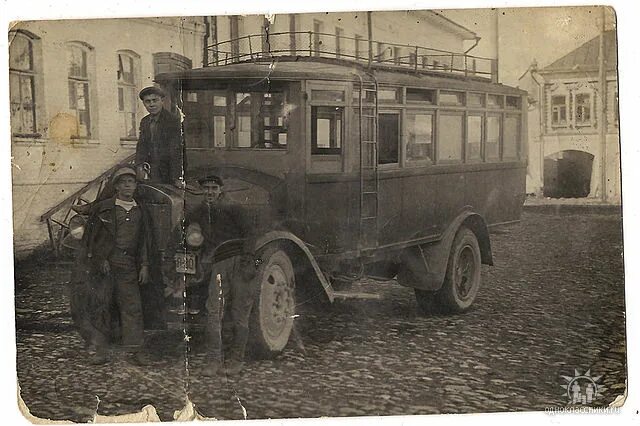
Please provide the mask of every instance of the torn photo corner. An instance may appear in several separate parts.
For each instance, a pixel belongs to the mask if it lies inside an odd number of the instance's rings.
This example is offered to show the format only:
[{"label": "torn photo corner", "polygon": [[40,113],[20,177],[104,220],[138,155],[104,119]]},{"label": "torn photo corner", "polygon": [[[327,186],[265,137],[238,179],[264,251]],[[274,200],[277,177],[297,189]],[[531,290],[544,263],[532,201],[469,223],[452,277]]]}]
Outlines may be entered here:
[{"label": "torn photo corner", "polygon": [[9,79],[15,273],[16,344],[20,410],[30,421],[165,421],[427,415],[431,414],[536,411],[616,412],[626,396],[627,382],[616,24],[614,10],[606,6],[307,13],[19,21],[9,27]]}]

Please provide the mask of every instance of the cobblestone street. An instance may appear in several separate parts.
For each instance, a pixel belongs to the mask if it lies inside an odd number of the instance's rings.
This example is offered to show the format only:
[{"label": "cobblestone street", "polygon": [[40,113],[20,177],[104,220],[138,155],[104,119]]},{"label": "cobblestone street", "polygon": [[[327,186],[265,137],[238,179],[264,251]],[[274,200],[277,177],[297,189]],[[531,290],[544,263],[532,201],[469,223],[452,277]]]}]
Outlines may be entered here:
[{"label": "cobblestone street", "polygon": [[21,395],[33,415],[44,418],[88,421],[96,411],[107,416],[138,411],[146,404],[153,404],[162,420],[172,420],[174,411],[184,407],[186,391],[201,414],[222,419],[243,419],[269,418],[457,413],[535,410],[568,405],[565,376],[573,377],[576,371],[600,378],[594,406],[606,406],[624,391],[626,374],[621,218],[616,214],[554,215],[525,212],[521,222],[491,234],[495,266],[482,268],[483,286],[471,312],[455,316],[418,316],[413,290],[392,283],[362,282],[363,291],[381,293],[382,299],[337,301],[324,312],[302,313],[297,320],[298,342],[294,338],[281,356],[269,361],[248,361],[246,371],[237,379],[205,379],[197,374],[205,358],[201,335],[196,333],[190,341],[188,377],[185,373],[185,348],[179,331],[158,333],[148,336],[153,358],[149,366],[137,367],[125,362],[123,354],[106,366],[91,367],[80,336],[73,330],[64,289],[72,264],[18,265],[16,269],[17,357]]}]

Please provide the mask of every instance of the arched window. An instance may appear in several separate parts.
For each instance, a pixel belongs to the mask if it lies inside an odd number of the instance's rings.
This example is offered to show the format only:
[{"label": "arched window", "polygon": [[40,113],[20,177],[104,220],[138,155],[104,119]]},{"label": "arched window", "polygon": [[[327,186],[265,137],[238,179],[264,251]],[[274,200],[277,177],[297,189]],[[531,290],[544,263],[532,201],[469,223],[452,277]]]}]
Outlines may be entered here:
[{"label": "arched window", "polygon": [[76,114],[76,130],[72,137],[82,139],[88,139],[92,137],[91,124],[91,101],[90,96],[92,83],[90,65],[90,61],[92,52],[92,48],[84,43],[78,42],[69,42],[67,46],[68,79],[69,97],[69,109]]},{"label": "arched window", "polygon": [[124,50],[117,53],[117,80],[118,110],[120,118],[120,140],[137,140],[138,105],[137,96],[139,88],[140,76],[140,57],[133,51]]},{"label": "arched window", "polygon": [[34,55],[34,43],[40,40],[34,35],[23,31],[14,31],[9,34],[10,39],[9,54],[11,123],[13,136],[33,136],[37,135],[36,112],[36,100],[35,89],[37,70]]}]

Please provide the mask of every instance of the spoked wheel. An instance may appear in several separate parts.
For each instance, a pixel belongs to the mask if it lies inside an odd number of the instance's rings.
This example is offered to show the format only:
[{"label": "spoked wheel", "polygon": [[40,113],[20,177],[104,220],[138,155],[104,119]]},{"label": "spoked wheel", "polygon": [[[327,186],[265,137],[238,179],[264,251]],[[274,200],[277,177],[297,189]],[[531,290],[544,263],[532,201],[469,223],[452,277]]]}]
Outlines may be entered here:
[{"label": "spoked wheel", "polygon": [[478,242],[474,233],[466,227],[462,227],[458,231],[453,243],[448,261],[447,269],[443,285],[437,292],[431,292],[415,289],[416,297],[419,308],[424,312],[430,312],[434,311],[451,313],[462,312],[470,308],[474,301],[480,288],[481,278],[481,257]]},{"label": "spoked wheel", "polygon": [[259,293],[251,317],[251,329],[253,346],[257,355],[263,357],[273,357],[284,349],[289,339],[292,330],[295,310],[295,278],[292,264],[286,252],[277,244],[269,244],[259,255],[261,261],[255,278],[259,287]]}]

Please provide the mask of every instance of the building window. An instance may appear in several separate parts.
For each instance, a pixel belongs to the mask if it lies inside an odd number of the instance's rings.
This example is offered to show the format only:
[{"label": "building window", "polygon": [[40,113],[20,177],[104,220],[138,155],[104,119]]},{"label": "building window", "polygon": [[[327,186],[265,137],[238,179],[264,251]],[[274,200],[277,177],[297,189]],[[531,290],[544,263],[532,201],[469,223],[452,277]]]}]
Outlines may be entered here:
[{"label": "building window", "polygon": [[433,158],[433,114],[427,113],[419,113],[407,112],[406,116],[407,128],[407,138],[406,153],[407,159],[411,161],[422,160],[427,160],[431,161]]},{"label": "building window", "polygon": [[312,154],[340,154],[342,149],[344,114],[344,107],[314,106],[311,109]]},{"label": "building window", "polygon": [[335,32],[335,50],[336,58],[340,58],[341,56],[341,40],[343,36],[343,29],[336,27]]},{"label": "building window", "polygon": [[26,35],[21,33],[10,33],[11,39],[9,50],[10,92],[11,121],[12,133],[15,135],[33,135],[37,133],[36,118],[35,81],[36,73],[34,63],[34,40]]},{"label": "building window", "polygon": [[71,137],[76,138],[87,139],[91,137],[91,103],[90,94],[91,82],[88,63],[89,63],[90,47],[80,43],[72,43],[67,46],[68,80],[69,102],[69,108],[75,113],[76,123],[76,128]]},{"label": "building window", "polygon": [[564,95],[560,95],[558,96],[552,96],[551,101],[551,122],[553,126],[563,126],[567,125],[567,97]]},{"label": "building window", "polygon": [[575,122],[577,126],[585,126],[590,125],[591,121],[591,99],[589,94],[576,94],[575,99]]},{"label": "building window", "polygon": [[139,58],[134,52],[118,52],[117,57],[118,65],[117,78],[118,106],[118,110],[120,117],[120,140],[135,140],[137,137],[137,113],[138,105],[137,96],[139,79],[138,75],[139,65]]}]

